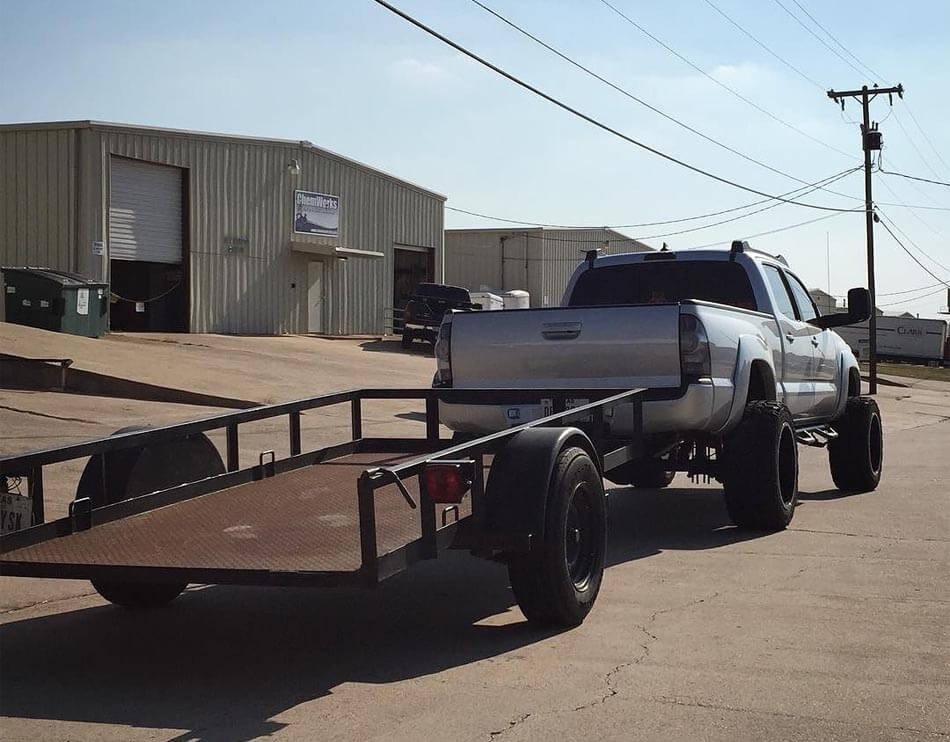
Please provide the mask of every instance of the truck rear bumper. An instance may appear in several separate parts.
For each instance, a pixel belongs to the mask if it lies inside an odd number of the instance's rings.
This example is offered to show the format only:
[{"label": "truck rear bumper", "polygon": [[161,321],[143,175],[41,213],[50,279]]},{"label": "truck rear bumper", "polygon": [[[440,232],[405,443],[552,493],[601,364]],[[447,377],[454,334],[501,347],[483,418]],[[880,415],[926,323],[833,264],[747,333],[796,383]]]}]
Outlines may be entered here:
[{"label": "truck rear bumper", "polygon": [[[715,432],[726,422],[733,394],[733,385],[731,379],[711,379],[705,378],[684,387],[651,390],[645,397],[643,403],[643,432],[647,434],[671,432]],[[540,405],[524,405],[516,406],[455,404],[441,402],[440,407],[440,421],[453,431],[472,434],[484,434],[501,430],[542,417],[545,412]],[[605,410],[605,419],[615,434],[624,435],[634,433],[632,405],[618,404],[611,413]]]}]

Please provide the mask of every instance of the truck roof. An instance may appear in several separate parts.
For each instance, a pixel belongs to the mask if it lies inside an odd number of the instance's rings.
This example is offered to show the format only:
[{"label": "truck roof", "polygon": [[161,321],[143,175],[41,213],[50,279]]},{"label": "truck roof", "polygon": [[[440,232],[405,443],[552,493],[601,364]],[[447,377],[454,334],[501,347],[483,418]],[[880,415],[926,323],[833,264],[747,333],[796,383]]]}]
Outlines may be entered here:
[{"label": "truck roof", "polygon": [[[648,262],[666,260],[729,260],[733,255],[733,251],[729,249],[701,249],[697,250],[671,250],[652,252],[621,253],[597,257],[596,266],[605,266],[641,262]],[[751,259],[760,261],[762,260],[775,261],[787,266],[787,261],[780,255],[773,255],[747,246],[742,253]]]}]

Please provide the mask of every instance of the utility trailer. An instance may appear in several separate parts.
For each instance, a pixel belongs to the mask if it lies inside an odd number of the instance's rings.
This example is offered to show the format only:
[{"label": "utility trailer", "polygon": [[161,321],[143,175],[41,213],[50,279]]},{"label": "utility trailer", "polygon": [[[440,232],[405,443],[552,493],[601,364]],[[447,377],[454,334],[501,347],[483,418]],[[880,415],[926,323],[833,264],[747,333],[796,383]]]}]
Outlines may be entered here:
[{"label": "utility trailer", "polygon": [[[567,626],[581,624],[596,599],[604,568],[606,544],[606,499],[602,479],[604,474],[642,455],[642,389],[361,389],[240,411],[165,427],[122,429],[109,438],[0,458],[0,480],[24,482],[32,511],[32,526],[0,536],[0,575],[86,579],[109,601],[133,609],[157,607],[173,600],[189,583],[317,587],[360,586],[371,587],[448,548],[469,550],[475,556],[506,562],[515,596],[527,619],[537,624]],[[552,405],[554,414],[473,440],[439,439],[439,403],[507,405],[542,404]],[[363,402],[370,400],[425,400],[425,438],[363,437]],[[288,421],[290,457],[280,459],[266,450],[253,465],[240,468],[239,425],[284,416]],[[43,472],[46,465],[89,457],[67,516],[44,523]],[[351,436],[346,442],[310,451],[301,451],[301,414],[335,405],[350,405]],[[609,436],[604,411],[619,403],[632,406],[636,423],[623,440]],[[223,429],[226,433],[226,462],[205,433]]]}]

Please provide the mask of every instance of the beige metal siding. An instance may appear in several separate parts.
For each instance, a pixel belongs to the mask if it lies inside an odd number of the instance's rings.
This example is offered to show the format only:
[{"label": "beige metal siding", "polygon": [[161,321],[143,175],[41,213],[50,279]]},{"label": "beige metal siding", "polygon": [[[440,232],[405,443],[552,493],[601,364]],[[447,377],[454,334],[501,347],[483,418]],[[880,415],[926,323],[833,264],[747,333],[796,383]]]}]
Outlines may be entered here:
[{"label": "beige metal siding", "polygon": [[[434,249],[437,277],[442,276],[443,210],[444,198],[308,144],[145,129],[79,122],[73,130],[36,126],[0,128],[0,219],[2,264],[41,264],[60,269],[76,270],[94,279],[108,279],[108,256],[92,256],[91,241],[104,239],[109,230],[110,187],[109,159],[113,155],[183,168],[187,195],[185,259],[189,269],[191,332],[276,333],[307,331],[308,261],[327,260],[328,331],[335,334],[381,333],[385,327],[384,311],[392,305],[394,244],[400,243]],[[292,243],[320,243],[311,237],[292,234],[293,189],[331,193],[341,198],[340,237],[329,242],[340,247],[383,253],[383,257],[322,258],[292,249]],[[51,188],[66,208],[48,212]],[[302,165],[299,175],[290,174],[287,165],[294,158]]]},{"label": "beige metal siding", "polygon": [[602,254],[644,251],[648,247],[612,230],[601,228],[582,230],[563,230],[531,228],[510,230],[448,230],[445,239],[446,281],[476,291],[484,284],[501,291],[523,289],[529,291],[531,307],[558,306],[568,281],[576,266],[582,261],[586,250],[600,248]]},{"label": "beige metal siding", "polygon": [[75,181],[76,153],[74,132],[66,128],[35,131],[0,130],[0,265],[28,265],[48,267],[59,270],[74,271],[78,269],[73,248],[75,227]]}]

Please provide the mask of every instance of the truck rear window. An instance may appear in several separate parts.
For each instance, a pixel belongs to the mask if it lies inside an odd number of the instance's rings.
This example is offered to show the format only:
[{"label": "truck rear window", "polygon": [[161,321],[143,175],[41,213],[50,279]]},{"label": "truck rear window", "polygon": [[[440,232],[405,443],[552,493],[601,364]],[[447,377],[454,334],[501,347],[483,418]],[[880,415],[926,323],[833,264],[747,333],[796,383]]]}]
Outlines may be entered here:
[{"label": "truck rear window", "polygon": [[757,306],[751,284],[745,271],[740,265],[730,261],[671,261],[644,262],[598,267],[586,271],[579,276],[570,298],[569,306],[621,305],[672,303],[693,299],[718,303],[756,311]]}]

